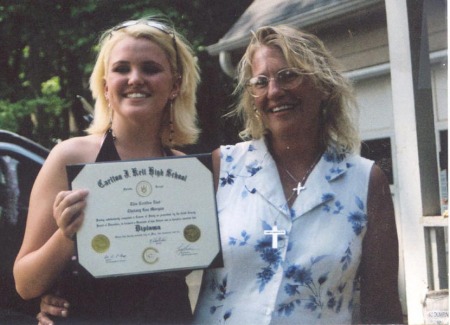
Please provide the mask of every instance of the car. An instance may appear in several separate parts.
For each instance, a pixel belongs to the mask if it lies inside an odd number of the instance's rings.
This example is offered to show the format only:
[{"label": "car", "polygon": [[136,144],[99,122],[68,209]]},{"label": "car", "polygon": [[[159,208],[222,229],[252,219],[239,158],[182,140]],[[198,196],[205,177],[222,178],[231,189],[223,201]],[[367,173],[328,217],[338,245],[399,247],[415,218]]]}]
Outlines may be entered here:
[{"label": "car", "polygon": [[48,149],[29,139],[12,132],[0,130],[0,324],[27,324],[32,321],[36,323],[35,317],[39,308],[39,299],[25,301],[16,293],[12,269],[15,258],[20,248],[23,238],[28,210],[29,198],[34,181],[40,169],[49,153]]}]

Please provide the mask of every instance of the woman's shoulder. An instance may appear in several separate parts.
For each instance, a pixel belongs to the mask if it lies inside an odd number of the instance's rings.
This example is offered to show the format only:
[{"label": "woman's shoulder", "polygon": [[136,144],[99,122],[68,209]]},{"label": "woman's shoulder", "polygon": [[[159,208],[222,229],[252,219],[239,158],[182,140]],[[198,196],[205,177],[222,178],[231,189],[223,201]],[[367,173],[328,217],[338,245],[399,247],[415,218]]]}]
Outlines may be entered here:
[{"label": "woman's shoulder", "polygon": [[360,166],[365,168],[369,168],[373,165],[374,161],[367,158],[363,157],[358,153],[354,152],[343,152],[339,151],[332,147],[328,147],[326,151],[324,152],[323,156],[326,161],[333,164],[340,165],[346,165],[347,167]]},{"label": "woman's shoulder", "polygon": [[248,140],[250,141],[245,141],[239,142],[235,144],[231,144],[221,145],[219,149],[223,154],[226,153],[232,153],[237,154],[255,150],[255,147],[258,146],[258,142],[254,142],[257,140]]},{"label": "woman's shoulder", "polygon": [[87,163],[94,162],[98,153],[100,149],[102,140],[102,136],[98,135],[88,135],[86,136],[82,136],[70,138],[59,143],[52,149],[49,158],[53,159],[57,159],[62,161],[66,164]]}]

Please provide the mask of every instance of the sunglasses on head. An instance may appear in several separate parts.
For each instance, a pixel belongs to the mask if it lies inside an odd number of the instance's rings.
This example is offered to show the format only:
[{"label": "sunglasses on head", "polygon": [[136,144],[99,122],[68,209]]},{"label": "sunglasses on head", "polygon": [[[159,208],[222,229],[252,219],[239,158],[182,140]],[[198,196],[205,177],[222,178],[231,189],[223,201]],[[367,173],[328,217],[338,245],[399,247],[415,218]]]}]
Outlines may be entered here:
[{"label": "sunglasses on head", "polygon": [[129,20],[121,23],[111,29],[109,33],[109,37],[112,37],[112,33],[122,29],[126,28],[140,24],[143,24],[156,29],[170,36],[171,36],[176,58],[176,70],[179,75],[181,75],[180,67],[180,63],[177,44],[174,29],[161,22],[155,20],[145,19],[141,19],[137,20]]}]

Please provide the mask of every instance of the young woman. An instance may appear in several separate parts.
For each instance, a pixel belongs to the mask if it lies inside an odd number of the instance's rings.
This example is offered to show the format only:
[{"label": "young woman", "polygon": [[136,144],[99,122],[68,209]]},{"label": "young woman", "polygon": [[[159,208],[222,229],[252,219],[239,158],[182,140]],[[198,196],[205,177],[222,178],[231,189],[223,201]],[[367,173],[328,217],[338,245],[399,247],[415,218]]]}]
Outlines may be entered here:
[{"label": "young woman", "polygon": [[66,170],[67,165],[119,160],[140,159],[183,154],[171,147],[194,143],[199,135],[196,123],[195,96],[199,78],[198,67],[188,44],[167,24],[158,20],[142,19],[125,22],[105,32],[100,41],[100,51],[90,81],[93,97],[96,101],[94,121],[88,131],[89,135],[70,139],[59,143],[51,152],[36,180],[32,192],[24,240],[15,262],[14,271],[17,291],[25,299],[37,297],[49,292],[57,292],[72,303],[69,323],[77,321],[95,322],[156,323],[188,322],[192,316],[184,273],[96,279],[74,268],[71,261],[75,251],[73,237],[83,222],[83,210],[86,204],[87,190],[69,191]]}]

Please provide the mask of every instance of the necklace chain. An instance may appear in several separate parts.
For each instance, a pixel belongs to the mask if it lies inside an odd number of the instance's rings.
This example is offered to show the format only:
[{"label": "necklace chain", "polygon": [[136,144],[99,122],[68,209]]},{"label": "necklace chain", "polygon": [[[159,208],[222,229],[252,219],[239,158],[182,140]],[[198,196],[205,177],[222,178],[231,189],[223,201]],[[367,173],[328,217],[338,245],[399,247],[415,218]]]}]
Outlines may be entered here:
[{"label": "necklace chain", "polygon": [[[283,166],[283,168],[289,177],[298,184],[296,188],[293,188],[293,192],[299,194],[301,190],[307,189],[304,187],[305,181],[306,183],[307,178],[314,168],[319,161],[322,154],[320,153],[313,162],[300,181],[295,178],[292,174],[287,168]],[[291,195],[290,199],[294,195]]]},{"label": "necklace chain", "polygon": [[[297,188],[294,188],[292,193],[287,200],[288,203],[294,196],[299,194],[301,190],[305,189],[304,184],[306,182],[307,178],[314,168],[319,161],[323,153],[319,153],[319,154],[314,161],[305,174],[302,178],[300,182],[283,166],[282,166],[285,171],[289,177],[293,180],[298,183]],[[279,230],[277,226],[277,220],[280,213],[278,210],[278,214],[275,220],[274,225],[270,231],[264,231],[264,235],[272,235],[272,249],[278,249],[278,235],[286,236],[286,231],[282,229]]]}]

